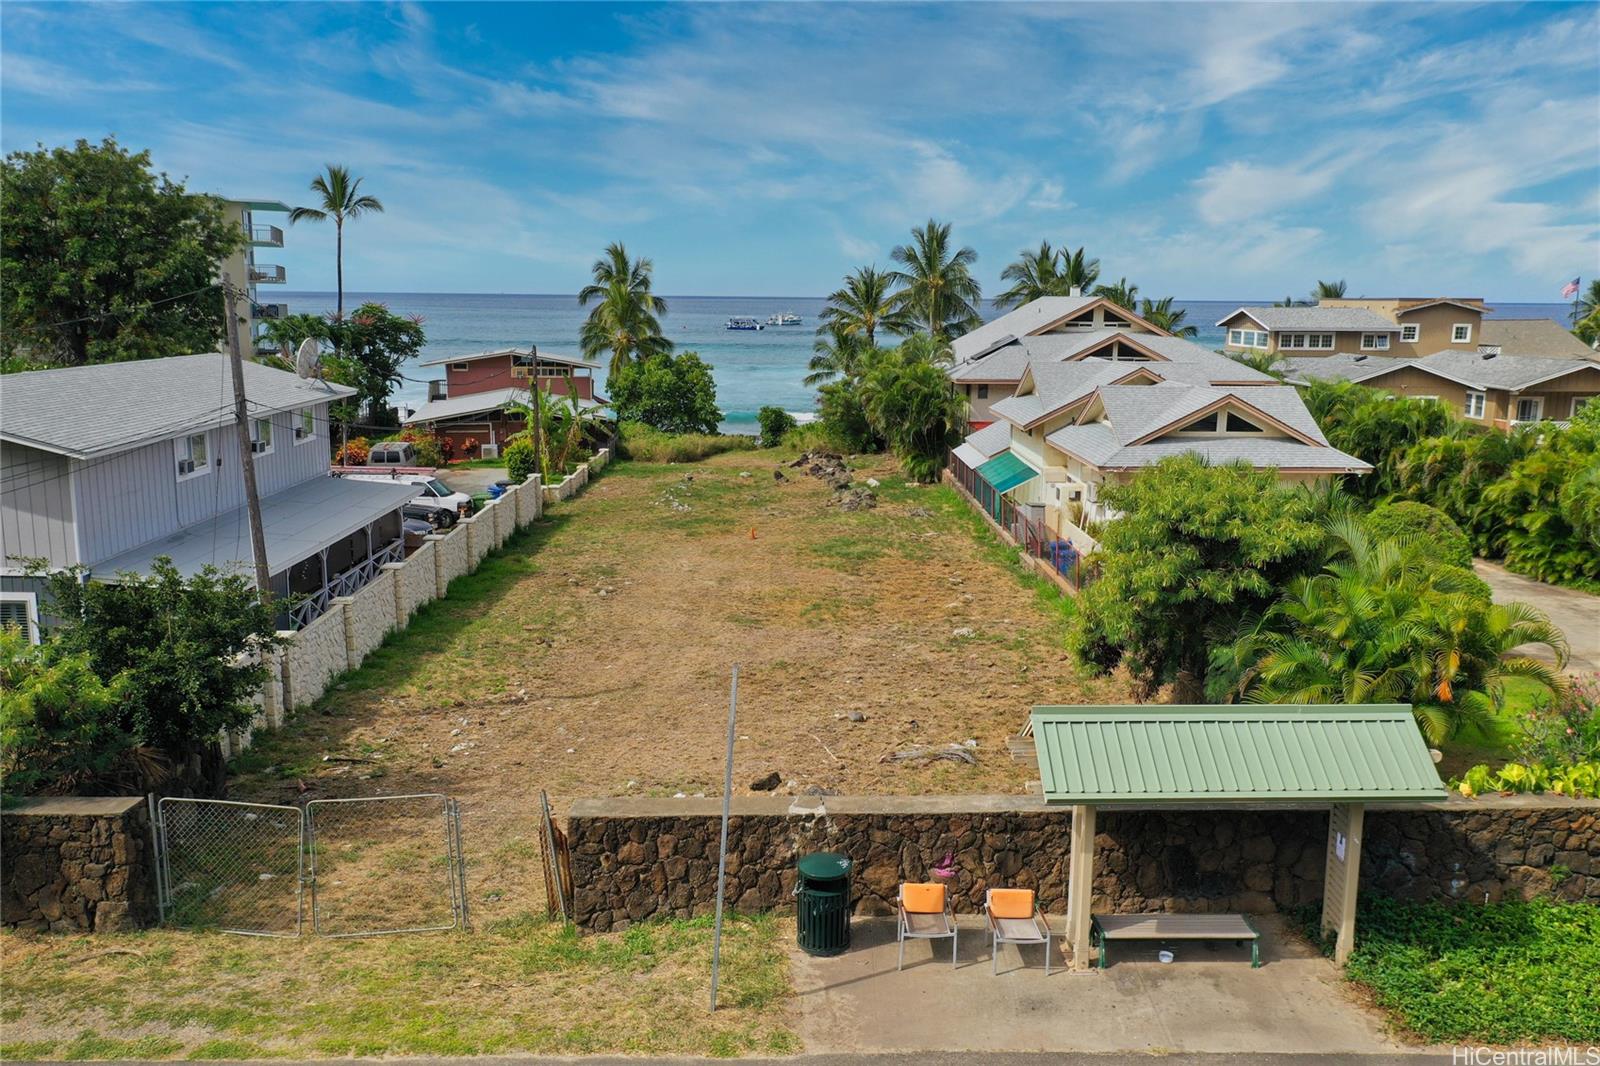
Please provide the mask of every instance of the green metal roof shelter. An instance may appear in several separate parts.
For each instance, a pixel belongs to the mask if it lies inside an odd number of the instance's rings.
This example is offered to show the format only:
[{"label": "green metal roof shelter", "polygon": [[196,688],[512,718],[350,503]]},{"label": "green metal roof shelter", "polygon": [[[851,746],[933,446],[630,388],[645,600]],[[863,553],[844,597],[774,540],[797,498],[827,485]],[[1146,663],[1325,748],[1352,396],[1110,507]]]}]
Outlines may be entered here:
[{"label": "green metal roof shelter", "polygon": [[1073,806],[1067,931],[1077,968],[1088,966],[1095,812],[1100,807],[1329,806],[1330,818],[1322,928],[1337,932],[1336,960],[1344,962],[1353,946],[1356,892],[1365,804],[1441,801],[1447,796],[1409,705],[1136,705],[1132,706],[1042,706],[1033,708],[1031,719],[1046,802]]},{"label": "green metal roof shelter", "polygon": [[976,473],[998,493],[1002,494],[1038,476],[1040,473],[1012,452],[1008,450],[998,454],[982,464],[976,469]]}]

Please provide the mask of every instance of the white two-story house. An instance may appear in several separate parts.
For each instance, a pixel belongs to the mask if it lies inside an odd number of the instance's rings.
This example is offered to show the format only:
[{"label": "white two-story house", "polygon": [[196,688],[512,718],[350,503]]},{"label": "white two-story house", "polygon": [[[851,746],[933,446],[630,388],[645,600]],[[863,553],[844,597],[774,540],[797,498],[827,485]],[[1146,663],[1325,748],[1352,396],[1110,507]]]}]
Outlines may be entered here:
[{"label": "white two-story house", "polygon": [[[114,581],[120,573],[147,573],[157,557],[168,556],[182,573],[193,575],[209,564],[225,571],[254,572],[228,357],[209,353],[5,375],[0,378],[0,610],[4,621],[27,625],[36,636],[45,580],[30,573],[40,561],[50,570],[82,566],[91,579]],[[353,389],[248,362],[243,369],[272,590],[285,626],[303,625],[322,612],[334,596],[351,594],[377,574],[382,563],[403,559],[402,507],[417,491],[413,486],[351,481],[329,475],[329,404],[353,394]]]}]

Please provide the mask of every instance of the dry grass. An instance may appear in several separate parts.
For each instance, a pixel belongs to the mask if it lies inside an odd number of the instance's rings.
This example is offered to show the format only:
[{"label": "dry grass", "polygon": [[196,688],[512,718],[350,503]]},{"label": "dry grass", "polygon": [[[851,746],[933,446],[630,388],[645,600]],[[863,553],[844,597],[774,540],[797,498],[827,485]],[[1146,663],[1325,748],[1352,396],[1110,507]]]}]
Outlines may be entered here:
[{"label": "dry grass", "polygon": [[725,927],[720,1011],[708,1016],[710,933],[709,921],[646,923],[624,933],[581,937],[559,925],[524,917],[494,924],[477,933],[359,940],[269,939],[163,930],[112,937],[0,935],[6,990],[0,1055],[7,1059],[224,1058],[489,1054],[493,1053],[780,1054],[795,1051],[784,944],[793,925],[771,918],[733,918]]}]

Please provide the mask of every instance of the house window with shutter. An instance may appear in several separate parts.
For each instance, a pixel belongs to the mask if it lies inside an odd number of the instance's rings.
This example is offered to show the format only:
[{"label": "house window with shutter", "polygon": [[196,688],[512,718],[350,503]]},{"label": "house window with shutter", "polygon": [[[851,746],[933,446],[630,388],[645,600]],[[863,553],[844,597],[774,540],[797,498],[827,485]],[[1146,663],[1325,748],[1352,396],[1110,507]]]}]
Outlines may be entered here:
[{"label": "house window with shutter", "polygon": [[40,643],[36,594],[29,592],[0,592],[0,628],[15,628],[27,634],[30,643],[36,644]]}]

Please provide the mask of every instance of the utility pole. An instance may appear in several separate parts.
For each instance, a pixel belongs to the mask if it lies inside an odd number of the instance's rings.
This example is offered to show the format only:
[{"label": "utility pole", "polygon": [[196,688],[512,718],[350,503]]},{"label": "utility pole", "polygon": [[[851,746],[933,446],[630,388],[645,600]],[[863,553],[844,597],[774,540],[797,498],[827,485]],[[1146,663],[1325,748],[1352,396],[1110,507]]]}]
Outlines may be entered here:
[{"label": "utility pole", "polygon": [[541,487],[549,484],[549,476],[545,469],[545,460],[542,417],[542,400],[539,382],[537,344],[532,342],[529,347],[532,353],[533,365],[531,369],[530,391],[534,418],[533,437],[536,456],[536,465],[540,475]]},{"label": "utility pole", "polygon": [[235,305],[236,294],[229,275],[224,273],[222,282],[224,291],[237,439],[240,452],[257,589],[264,603],[271,597],[271,589],[249,423],[240,340]]}]

